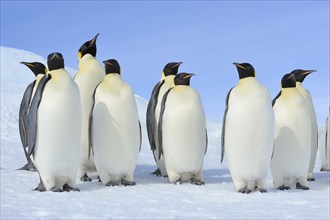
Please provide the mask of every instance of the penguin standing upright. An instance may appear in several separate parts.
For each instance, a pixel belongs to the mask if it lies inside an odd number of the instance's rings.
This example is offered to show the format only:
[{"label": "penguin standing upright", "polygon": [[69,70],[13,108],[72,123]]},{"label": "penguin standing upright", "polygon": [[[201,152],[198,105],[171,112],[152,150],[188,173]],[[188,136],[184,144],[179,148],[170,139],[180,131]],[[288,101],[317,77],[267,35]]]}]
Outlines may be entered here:
[{"label": "penguin standing upright", "polygon": [[122,80],[121,75],[121,70],[118,62],[112,58],[103,62],[105,66],[106,75],[103,81],[96,87],[94,95],[94,104],[92,104],[92,112],[90,120],[90,133],[91,147],[94,153],[94,157],[95,163],[101,182],[107,186],[117,185],[120,183],[124,185],[135,185],[134,178],[134,173],[141,145],[141,129],[139,120],[137,107],[133,91],[129,85]]},{"label": "penguin standing upright", "polygon": [[307,105],[311,120],[311,150],[307,180],[310,181],[315,181],[315,179],[313,175],[313,170],[314,170],[317,153],[318,143],[318,128],[316,115],[313,103],[312,98],[308,90],[307,90],[302,86],[302,82],[303,82],[306,76],[313,72],[317,72],[314,70],[305,70],[297,69],[290,72],[294,75],[296,82],[296,86],[299,91],[303,97]]},{"label": "penguin standing upright", "polygon": [[80,101],[79,90],[77,86],[64,68],[64,60],[62,54],[58,53],[50,53],[47,60],[49,72],[40,81],[32,101],[28,114],[28,148],[29,146],[28,157],[32,154],[38,172],[40,177],[40,183],[36,190],[43,191],[47,190],[58,191],[80,191],[75,187],[76,183],[76,177],[79,164],[81,126],[81,105]]},{"label": "penguin standing upright", "polygon": [[326,130],[325,147],[327,162],[327,171],[330,172],[330,122],[329,115],[326,120]]},{"label": "penguin standing upright", "polygon": [[79,69],[74,78],[74,80],[78,86],[80,91],[80,96],[82,108],[82,123],[81,144],[80,163],[80,167],[78,173],[81,181],[91,181],[91,178],[87,176],[87,171],[92,172],[96,171],[93,154],[89,155],[88,125],[91,108],[92,98],[95,89],[98,84],[103,80],[104,76],[104,70],[102,66],[96,59],[96,54],[97,50],[96,45],[96,41],[99,34],[97,34],[93,39],[84,43],[80,48],[78,52],[79,65]]},{"label": "penguin standing upright", "polygon": [[162,74],[161,79],[154,87],[147,107],[146,118],[147,129],[149,142],[153,153],[154,159],[157,165],[157,170],[153,174],[164,176],[167,176],[166,169],[164,163],[163,156],[158,158],[159,153],[158,140],[158,123],[161,107],[161,101],[164,94],[169,88],[173,86],[173,81],[178,71],[178,69],[182,62],[171,62],[166,64],[163,70]]},{"label": "penguin standing upright", "polygon": [[307,178],[311,149],[311,124],[310,115],[304,98],[296,87],[296,81],[293,74],[285,74],[282,78],[281,82],[282,88],[280,92],[273,100],[273,106],[275,118],[275,141],[273,155],[271,162],[271,171],[275,188],[282,190],[290,189],[295,184],[297,189],[308,190],[307,183]]},{"label": "penguin standing upright", "polygon": [[194,74],[180,73],[174,77],[174,87],[170,88],[163,96],[161,104],[161,109],[158,126],[159,154],[157,155],[158,159],[163,156],[168,177],[171,183],[184,182],[189,181],[194,184],[199,185],[204,184],[203,179],[203,161],[207,148],[207,137],[205,115],[200,96],[196,90],[189,86],[191,78]]},{"label": "penguin standing upright", "polygon": [[236,190],[241,193],[249,193],[255,190],[262,192],[267,192],[264,185],[264,180],[266,176],[268,167],[269,167],[273,148],[274,134],[274,116],[271,103],[271,100],[268,89],[259,83],[255,76],[255,70],[251,64],[247,63],[234,63],[237,69],[239,76],[239,83],[231,89],[228,94],[226,100],[226,107],[223,119],[221,144],[222,148],[221,163],[226,153],[230,173]]},{"label": "penguin standing upright", "polygon": [[36,78],[35,79],[34,81],[29,84],[25,91],[21,101],[19,113],[19,128],[20,136],[22,144],[26,159],[27,159],[27,164],[17,170],[22,170],[35,171],[35,166],[33,162],[29,156],[28,155],[28,147],[27,132],[28,124],[27,126],[28,117],[27,112],[37,87],[41,79],[47,72],[47,68],[42,63],[38,62],[21,62],[21,64],[23,64],[29,68],[34,74]]}]

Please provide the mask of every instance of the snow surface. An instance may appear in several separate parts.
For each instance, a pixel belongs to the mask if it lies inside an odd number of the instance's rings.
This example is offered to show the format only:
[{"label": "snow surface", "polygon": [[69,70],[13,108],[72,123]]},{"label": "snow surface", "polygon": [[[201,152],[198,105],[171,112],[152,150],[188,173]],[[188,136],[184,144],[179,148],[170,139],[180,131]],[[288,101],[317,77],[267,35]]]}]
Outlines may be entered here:
[{"label": "snow surface", "polygon": [[[18,125],[18,111],[21,98],[26,87],[34,78],[32,72],[18,62],[25,61],[40,61],[46,64],[46,59],[33,53],[1,46],[1,188],[1,219],[29,219],[33,218],[52,219],[189,219],[307,219],[329,219],[330,182],[330,173],[320,172],[320,161],[318,156],[314,172],[316,182],[309,182],[310,191],[294,190],[286,191],[278,191],[273,188],[272,180],[270,171],[268,172],[266,186],[269,193],[256,192],[248,195],[236,193],[226,163],[220,164],[220,141],[221,125],[211,122],[207,123],[209,142],[208,150],[204,160],[204,179],[206,183],[204,186],[196,186],[188,183],[179,185],[169,184],[167,178],[157,177],[151,174],[156,168],[148,142],[145,121],[145,116],[147,101],[141,97],[136,97],[143,133],[142,147],[135,173],[136,186],[126,187],[122,186],[106,187],[96,180],[96,174],[92,175],[93,181],[89,183],[82,182],[77,178],[77,186],[81,192],[65,192],[61,193],[32,191],[40,181],[37,172],[15,171],[26,163],[19,136]],[[67,68],[72,77],[75,73],[74,69]],[[324,128],[320,127],[320,133],[324,132]]]}]

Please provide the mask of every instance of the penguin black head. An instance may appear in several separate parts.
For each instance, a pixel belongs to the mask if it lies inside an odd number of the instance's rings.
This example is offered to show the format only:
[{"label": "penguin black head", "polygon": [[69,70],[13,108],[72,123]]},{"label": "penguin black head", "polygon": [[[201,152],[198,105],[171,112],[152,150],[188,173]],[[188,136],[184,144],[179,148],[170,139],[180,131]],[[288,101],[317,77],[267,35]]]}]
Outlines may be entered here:
[{"label": "penguin black head", "polygon": [[281,84],[282,88],[292,88],[296,87],[296,81],[294,75],[290,73],[287,74],[286,74],[282,77]]},{"label": "penguin black head", "polygon": [[293,74],[297,82],[298,82],[302,83],[307,75],[308,75],[313,72],[316,72],[316,70],[307,70],[298,69],[294,70],[290,73]]},{"label": "penguin black head", "polygon": [[171,75],[175,75],[179,72],[178,71],[179,66],[183,63],[181,62],[171,62],[167,64],[166,64],[163,70],[163,73],[165,77]]},{"label": "penguin black head", "polygon": [[253,66],[251,64],[247,63],[237,63],[236,62],[232,63],[236,66],[239,76],[239,79],[241,79],[249,77],[255,77],[255,70]]},{"label": "penguin black head", "polygon": [[80,60],[83,56],[87,54],[91,54],[94,58],[96,55],[97,50],[96,46],[96,42],[97,38],[99,35],[98,33],[93,39],[86,42],[81,46],[78,52],[78,60]]},{"label": "penguin black head", "polygon": [[185,85],[189,86],[190,84],[190,78],[194,75],[196,74],[191,73],[187,73],[183,72],[178,74],[177,74],[174,79],[174,84],[177,85]]},{"label": "penguin black head", "polygon": [[105,73],[108,74],[114,73],[121,74],[121,69],[119,64],[117,60],[113,59],[109,59],[102,62],[105,64]]},{"label": "penguin black head", "polygon": [[62,54],[58,52],[54,52],[54,53],[49,54],[47,58],[47,63],[49,71],[55,70],[59,69],[64,68],[64,60]]},{"label": "penguin black head", "polygon": [[45,74],[47,73],[47,69],[44,64],[43,64],[39,62],[21,62],[21,64],[23,64],[29,68],[34,74],[36,77],[39,74]]}]

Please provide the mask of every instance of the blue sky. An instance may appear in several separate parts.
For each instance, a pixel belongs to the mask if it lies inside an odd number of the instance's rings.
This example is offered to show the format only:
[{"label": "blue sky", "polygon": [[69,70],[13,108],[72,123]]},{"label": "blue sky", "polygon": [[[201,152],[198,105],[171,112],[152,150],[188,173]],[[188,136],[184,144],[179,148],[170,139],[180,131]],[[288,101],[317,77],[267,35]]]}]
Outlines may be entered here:
[{"label": "blue sky", "polygon": [[249,62],[255,67],[258,80],[270,90],[271,96],[275,97],[280,88],[280,80],[283,75],[297,68],[318,70],[305,79],[304,85],[310,92],[313,98],[319,122],[323,124],[329,109],[329,1],[159,1],[1,1],[1,45],[31,51],[45,57],[52,52],[57,51],[63,54],[66,65],[77,69],[78,65],[77,52],[81,44],[100,33],[97,43],[98,52],[96,57],[101,61],[111,58],[117,59],[121,65],[123,77],[133,88],[136,94],[148,99],[154,85],[160,78],[161,72],[165,64],[172,61],[183,61],[179,71],[191,72],[196,74],[191,81],[191,86],[197,89],[201,95],[207,118],[218,122],[222,122],[226,93],[238,82],[238,75],[232,62]]}]

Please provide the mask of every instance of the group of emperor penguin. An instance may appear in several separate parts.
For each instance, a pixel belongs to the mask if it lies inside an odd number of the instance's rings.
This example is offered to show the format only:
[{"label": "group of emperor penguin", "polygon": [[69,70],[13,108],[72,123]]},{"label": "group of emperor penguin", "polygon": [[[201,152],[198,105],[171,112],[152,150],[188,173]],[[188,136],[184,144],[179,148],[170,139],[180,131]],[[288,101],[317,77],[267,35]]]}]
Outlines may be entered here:
[{"label": "group of emperor penguin", "polygon": [[[35,74],[35,80],[25,89],[19,111],[19,132],[27,163],[21,170],[37,171],[41,180],[35,190],[60,192],[67,191],[80,191],[76,186],[76,177],[82,181],[92,181],[92,173],[97,173],[98,179],[104,186],[113,186],[121,184],[125,186],[135,185],[134,175],[142,140],[141,126],[138,115],[138,111],[133,90],[122,78],[121,67],[116,59],[103,60],[104,68],[96,58],[97,49],[96,44],[99,33],[94,38],[84,43],[78,50],[79,69],[72,80],[64,66],[64,59],[61,53],[55,52],[48,55],[47,66],[38,62],[21,62]],[[275,189],[286,190],[294,186],[298,189],[308,190],[307,181],[315,180],[313,176],[317,150],[317,129],[316,116],[310,93],[301,85],[306,76],[315,71],[297,69],[283,76],[279,94],[272,100],[266,87],[257,81],[255,68],[250,63],[234,63],[239,76],[239,81],[228,93],[225,101],[226,105],[223,118],[221,138],[221,163],[226,156],[234,186],[239,193],[250,193],[254,191],[266,192],[265,181],[267,169],[271,169]],[[183,62],[170,62],[164,66],[160,80],[154,87],[147,107],[146,118],[148,138],[157,169],[152,173],[158,176],[168,177],[170,183],[177,184],[188,182],[197,185],[204,185],[203,176],[203,165],[208,143],[205,114],[199,93],[190,84],[190,80],[196,74],[178,71]],[[330,171],[329,131],[327,130],[322,151],[326,162],[322,169]],[[329,119],[326,125],[329,130]]]}]

